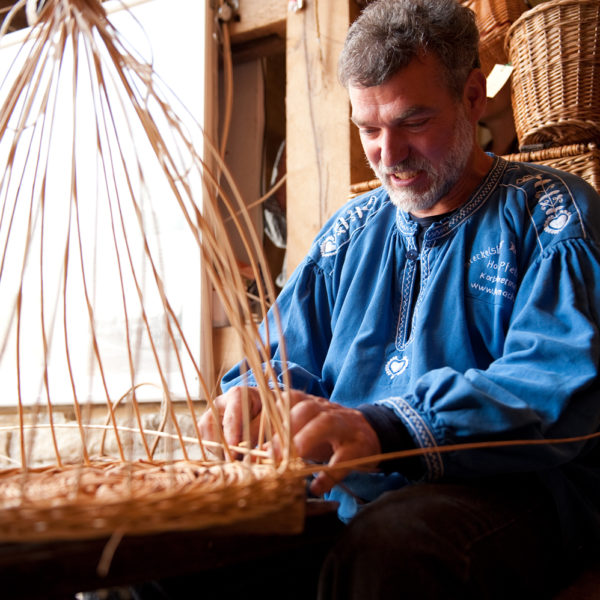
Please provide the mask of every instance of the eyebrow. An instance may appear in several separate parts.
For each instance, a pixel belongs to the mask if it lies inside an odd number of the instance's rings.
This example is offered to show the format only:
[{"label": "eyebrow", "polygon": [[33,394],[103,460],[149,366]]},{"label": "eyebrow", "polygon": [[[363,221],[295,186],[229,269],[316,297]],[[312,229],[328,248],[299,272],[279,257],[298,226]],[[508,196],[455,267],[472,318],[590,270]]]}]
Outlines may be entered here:
[{"label": "eyebrow", "polygon": [[[410,108],[392,120],[393,125],[398,125],[405,121],[415,117],[416,116],[427,116],[434,113],[435,109],[429,106],[423,105],[418,105]],[[350,119],[355,125],[359,127],[367,125],[369,121],[364,121],[354,116],[356,115],[351,115]]]}]

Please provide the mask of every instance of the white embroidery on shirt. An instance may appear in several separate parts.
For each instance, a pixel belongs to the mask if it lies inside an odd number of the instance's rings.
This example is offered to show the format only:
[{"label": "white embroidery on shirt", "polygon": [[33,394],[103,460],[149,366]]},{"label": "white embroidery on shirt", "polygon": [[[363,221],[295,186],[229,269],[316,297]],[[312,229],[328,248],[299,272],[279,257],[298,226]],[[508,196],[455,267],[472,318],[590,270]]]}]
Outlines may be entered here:
[{"label": "white embroidery on shirt", "polygon": [[554,214],[550,214],[550,215],[546,220],[544,224],[544,231],[553,234],[557,234],[565,228],[571,216],[570,212],[563,208],[559,208],[554,211]]},{"label": "white embroidery on shirt", "polygon": [[[324,257],[335,255],[338,251],[361,225],[363,221],[370,216],[369,211],[378,197],[372,194],[362,205],[347,210],[344,215],[340,215],[331,228],[332,233],[323,239],[319,246],[321,254]],[[357,228],[351,231],[351,223],[357,223]]]},{"label": "white embroidery on shirt", "polygon": [[547,233],[555,235],[561,232],[567,225],[571,217],[571,213],[566,207],[565,197],[560,189],[556,189],[557,181],[541,174],[535,175],[527,175],[516,182],[520,184],[534,179],[534,185],[537,190],[536,195],[539,207],[546,213],[546,219],[543,226],[543,230]]},{"label": "white embroidery on shirt", "polygon": [[336,237],[332,235],[325,238],[321,245],[321,252],[322,256],[328,256],[336,253],[337,248]]},{"label": "white embroidery on shirt", "polygon": [[[417,410],[401,397],[392,397],[381,403],[385,406],[392,408],[400,417],[413,436],[418,446],[425,448],[434,448],[438,446],[435,437],[428,424]],[[437,452],[424,454],[423,458],[427,466],[427,478],[430,480],[436,480],[443,476],[444,472],[444,466],[441,454]]]},{"label": "white embroidery on shirt", "polygon": [[405,356],[401,358],[397,357],[391,358],[387,363],[385,367],[385,371],[388,376],[392,379],[403,373],[406,369],[408,365],[408,358]]}]

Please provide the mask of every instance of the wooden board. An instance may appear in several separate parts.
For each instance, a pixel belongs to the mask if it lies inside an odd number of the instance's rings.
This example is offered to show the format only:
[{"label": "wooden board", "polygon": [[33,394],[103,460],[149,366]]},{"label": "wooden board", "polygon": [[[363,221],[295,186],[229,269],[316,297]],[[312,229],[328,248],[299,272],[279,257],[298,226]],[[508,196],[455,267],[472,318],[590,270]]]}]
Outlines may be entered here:
[{"label": "wooden board", "polygon": [[283,0],[242,0],[240,3],[239,14],[239,18],[232,22],[230,28],[232,43],[237,44],[264,37],[274,34],[284,38],[287,12],[287,2]]},{"label": "wooden board", "polygon": [[337,81],[337,63],[350,21],[350,0],[323,0],[304,3],[304,8],[296,13],[289,13],[287,21],[287,72],[286,95],[287,119],[287,164],[288,274],[302,260],[316,234],[333,212],[347,200],[350,183],[350,135],[349,104],[346,91]]}]

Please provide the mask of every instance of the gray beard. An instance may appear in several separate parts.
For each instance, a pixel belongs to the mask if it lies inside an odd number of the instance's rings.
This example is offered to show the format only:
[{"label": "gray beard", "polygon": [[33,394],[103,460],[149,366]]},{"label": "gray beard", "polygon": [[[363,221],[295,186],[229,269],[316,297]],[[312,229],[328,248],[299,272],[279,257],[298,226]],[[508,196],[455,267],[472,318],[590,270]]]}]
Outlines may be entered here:
[{"label": "gray beard", "polygon": [[[371,167],[389,195],[392,202],[403,211],[410,212],[426,211],[432,208],[449,192],[459,179],[465,168],[473,147],[473,129],[465,113],[462,109],[457,120],[454,136],[447,154],[438,170],[434,170],[429,161],[421,157],[409,158],[395,166],[385,168],[371,163]],[[428,189],[420,191],[408,188],[399,189],[390,184],[389,176],[397,170],[405,171],[416,170],[423,170],[428,174],[431,183]]]}]

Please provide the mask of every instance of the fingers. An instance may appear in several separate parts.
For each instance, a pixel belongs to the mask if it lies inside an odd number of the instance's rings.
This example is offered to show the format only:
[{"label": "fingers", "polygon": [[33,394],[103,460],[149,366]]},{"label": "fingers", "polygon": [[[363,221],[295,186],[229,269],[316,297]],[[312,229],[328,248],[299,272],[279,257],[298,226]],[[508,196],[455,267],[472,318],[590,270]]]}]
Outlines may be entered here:
[{"label": "fingers", "polygon": [[[307,460],[322,464],[326,463],[331,467],[346,461],[376,455],[382,451],[377,435],[360,411],[344,407],[331,401],[290,389],[282,401],[289,402],[292,438],[298,455]],[[257,444],[262,405],[259,390],[255,388],[237,387],[216,398],[211,409],[207,410],[201,418],[199,423],[201,436],[205,439],[222,442],[224,438],[229,445],[239,445],[249,433],[252,446]],[[310,487],[312,493],[319,496],[330,490],[348,474],[348,469],[328,469],[318,473]],[[281,457],[280,439],[274,435],[272,446],[275,456]]]},{"label": "fingers", "polygon": [[337,456],[346,460],[380,453],[380,445],[378,437],[360,411],[344,407],[335,403],[322,399],[304,401],[292,409],[292,430],[294,434],[294,442],[298,452],[302,457],[319,462],[325,462]]},{"label": "fingers", "polygon": [[[291,412],[295,447],[299,455],[306,459],[321,463],[327,462],[330,467],[345,461],[375,455],[381,452],[380,442],[374,430],[359,411],[345,407],[321,398],[311,397],[295,405]],[[321,471],[312,482],[310,488],[315,495],[321,495],[328,491],[348,474],[348,469],[340,470]]]},{"label": "fingers", "polygon": [[[220,397],[225,404],[225,408],[222,419],[223,429],[226,441],[230,444],[236,445],[245,439],[244,433],[247,435],[256,434],[256,424],[252,428],[252,422],[259,416],[261,409],[261,403],[259,393],[256,388],[244,387],[237,387],[231,389],[227,394]],[[244,423],[251,424],[250,431],[244,431]],[[256,439],[250,438],[251,445],[255,445]]]},{"label": "fingers", "polygon": [[[261,403],[259,391],[255,388],[247,387],[234,387],[215,399],[213,408],[208,408],[200,419],[199,424],[200,433],[203,439],[222,442],[224,438],[229,445],[239,445],[249,434],[251,443],[255,445],[258,432],[258,425],[261,409]],[[245,422],[250,426],[250,431],[246,430]]]},{"label": "fingers", "polygon": [[298,454],[303,458],[317,462],[327,462],[334,451],[334,445],[343,433],[340,429],[343,425],[344,415],[338,411],[343,407],[325,399],[312,397],[292,407],[291,413],[291,426],[294,443]]}]

